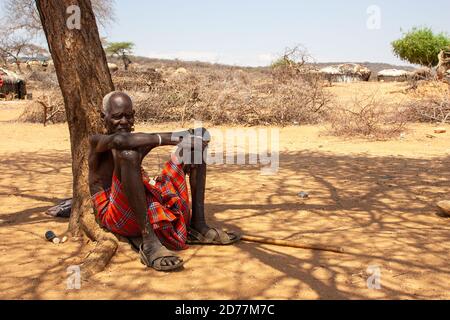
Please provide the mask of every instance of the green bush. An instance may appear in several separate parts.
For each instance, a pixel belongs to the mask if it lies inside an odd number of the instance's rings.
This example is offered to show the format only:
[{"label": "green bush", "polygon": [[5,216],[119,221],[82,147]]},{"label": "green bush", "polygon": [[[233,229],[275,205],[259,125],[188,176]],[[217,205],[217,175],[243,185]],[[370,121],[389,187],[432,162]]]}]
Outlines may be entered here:
[{"label": "green bush", "polygon": [[442,32],[438,34],[434,34],[432,30],[426,27],[420,28],[415,27],[410,31],[404,33],[402,38],[392,42],[394,54],[401,59],[409,62],[413,64],[424,65],[422,66],[433,67],[439,63],[438,56],[439,52],[450,45],[450,39],[447,34]]}]

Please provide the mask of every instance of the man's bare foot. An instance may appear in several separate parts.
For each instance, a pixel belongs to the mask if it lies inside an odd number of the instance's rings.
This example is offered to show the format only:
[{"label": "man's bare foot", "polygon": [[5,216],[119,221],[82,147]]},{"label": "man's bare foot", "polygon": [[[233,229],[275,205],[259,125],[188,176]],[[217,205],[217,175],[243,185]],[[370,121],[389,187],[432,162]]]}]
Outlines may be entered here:
[{"label": "man's bare foot", "polygon": [[140,250],[141,262],[145,265],[154,269],[158,271],[171,271],[182,267],[184,263],[182,259],[178,257],[175,253],[169,250],[161,244],[155,244],[147,245],[141,244]]}]

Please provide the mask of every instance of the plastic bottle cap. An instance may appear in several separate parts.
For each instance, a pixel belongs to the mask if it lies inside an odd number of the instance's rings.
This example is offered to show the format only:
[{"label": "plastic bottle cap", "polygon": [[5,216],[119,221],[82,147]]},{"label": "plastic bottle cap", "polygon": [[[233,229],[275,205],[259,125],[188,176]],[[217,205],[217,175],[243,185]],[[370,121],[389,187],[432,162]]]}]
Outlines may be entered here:
[{"label": "plastic bottle cap", "polygon": [[55,238],[56,238],[56,236],[54,232],[52,231],[47,231],[45,234],[45,236],[46,240],[51,241]]}]

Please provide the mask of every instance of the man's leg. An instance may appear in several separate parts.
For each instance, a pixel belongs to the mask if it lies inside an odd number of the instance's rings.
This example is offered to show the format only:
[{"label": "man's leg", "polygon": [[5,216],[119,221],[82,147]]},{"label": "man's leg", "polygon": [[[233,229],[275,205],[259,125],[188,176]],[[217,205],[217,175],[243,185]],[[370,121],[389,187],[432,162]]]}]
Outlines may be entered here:
[{"label": "man's leg", "polygon": [[[183,156],[185,150],[180,145],[177,153],[183,158],[179,160],[184,160],[183,169],[185,174],[189,175],[189,180],[191,192],[192,204],[192,210],[191,214],[190,227],[203,234],[204,234],[211,229],[206,222],[204,210],[204,205],[206,181],[206,176],[207,166],[203,156],[207,147],[199,144],[190,146],[191,150],[189,150],[190,156],[189,163],[186,163],[188,159]],[[210,140],[209,132],[204,128],[198,128],[196,129],[190,129],[189,133],[193,135],[201,135],[203,139]],[[196,152],[199,153],[201,148],[201,154],[201,164],[197,163],[200,159],[198,154],[196,158]]]},{"label": "man's leg", "polygon": [[206,163],[200,164],[186,164],[183,170],[189,174],[189,178],[190,186],[192,196],[192,215],[190,223],[191,227],[200,233],[204,234],[211,229],[207,224],[206,221],[204,209],[205,190],[206,182]]},{"label": "man's leg", "polygon": [[[192,214],[190,224],[190,228],[201,234],[202,236],[206,236],[212,234],[212,238],[219,244],[228,244],[236,241],[240,238],[235,232],[224,232],[216,228],[211,228],[206,222],[204,206],[205,194],[207,165],[202,155],[202,164],[195,164],[194,162],[196,149],[191,151],[191,163],[182,165],[184,172],[189,175],[189,179],[192,199]],[[210,140],[209,134],[206,129],[203,128],[201,133],[208,138],[205,139]],[[202,146],[202,154],[204,156],[207,146]],[[199,149],[200,145],[195,147]],[[183,152],[177,152],[182,155]]]},{"label": "man's leg", "polygon": [[[120,180],[122,184],[124,192],[126,196],[131,209],[134,213],[142,233],[143,243],[143,249],[146,255],[150,256],[159,250],[163,246],[154,231],[148,217],[147,210],[147,203],[145,189],[142,179],[141,170],[141,155],[139,152],[131,150],[126,150],[122,151],[117,151],[115,158],[115,171],[116,175]],[[161,265],[165,267],[170,266],[174,266],[179,264],[183,261],[175,256],[162,258]]]}]

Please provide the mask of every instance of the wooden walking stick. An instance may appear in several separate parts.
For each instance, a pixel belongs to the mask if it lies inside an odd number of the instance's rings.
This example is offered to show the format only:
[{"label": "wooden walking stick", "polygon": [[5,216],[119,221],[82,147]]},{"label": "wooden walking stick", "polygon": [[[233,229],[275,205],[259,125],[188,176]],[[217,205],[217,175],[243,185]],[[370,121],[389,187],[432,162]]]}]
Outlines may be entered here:
[{"label": "wooden walking stick", "polygon": [[241,240],[249,242],[253,242],[272,245],[289,247],[315,250],[332,252],[339,253],[345,253],[344,248],[340,247],[328,246],[316,244],[304,244],[297,242],[290,241],[258,237],[251,236],[247,235],[242,235]]}]

